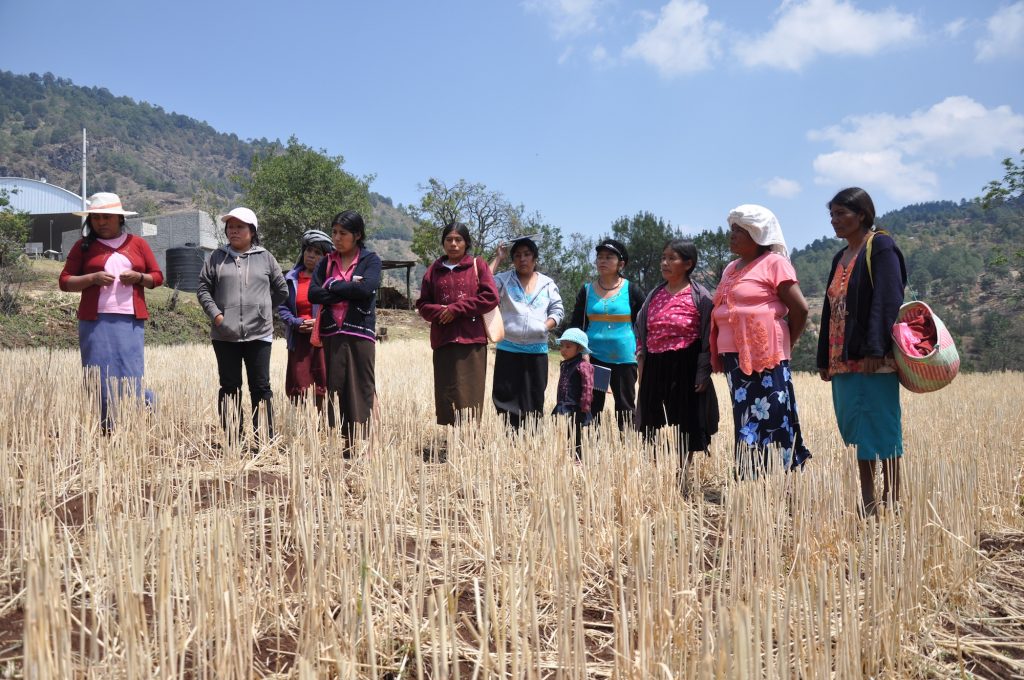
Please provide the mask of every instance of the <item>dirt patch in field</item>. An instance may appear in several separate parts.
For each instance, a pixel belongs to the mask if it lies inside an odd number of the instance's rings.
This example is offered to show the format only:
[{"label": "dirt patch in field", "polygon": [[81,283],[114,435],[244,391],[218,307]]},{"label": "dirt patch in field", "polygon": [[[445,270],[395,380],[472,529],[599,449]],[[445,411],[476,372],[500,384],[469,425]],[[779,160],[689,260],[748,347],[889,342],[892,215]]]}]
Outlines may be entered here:
[{"label": "dirt patch in field", "polygon": [[973,589],[977,596],[977,605],[969,612],[951,612],[944,617],[941,628],[953,639],[944,641],[946,660],[975,677],[997,680],[1014,677],[1024,677],[1024,533],[986,534],[981,535],[979,548],[991,561],[982,571]]}]

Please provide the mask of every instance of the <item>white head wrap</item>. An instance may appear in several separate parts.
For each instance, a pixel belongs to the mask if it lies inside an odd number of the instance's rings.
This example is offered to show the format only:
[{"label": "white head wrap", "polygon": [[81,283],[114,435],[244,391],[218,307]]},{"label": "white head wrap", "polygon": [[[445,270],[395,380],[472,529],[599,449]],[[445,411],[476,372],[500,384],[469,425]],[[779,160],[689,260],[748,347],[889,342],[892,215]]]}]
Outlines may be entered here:
[{"label": "white head wrap", "polygon": [[762,206],[754,204],[744,204],[733,209],[728,215],[728,224],[742,227],[758,245],[768,246],[771,251],[779,254],[789,259],[788,251],[780,224],[773,212]]}]

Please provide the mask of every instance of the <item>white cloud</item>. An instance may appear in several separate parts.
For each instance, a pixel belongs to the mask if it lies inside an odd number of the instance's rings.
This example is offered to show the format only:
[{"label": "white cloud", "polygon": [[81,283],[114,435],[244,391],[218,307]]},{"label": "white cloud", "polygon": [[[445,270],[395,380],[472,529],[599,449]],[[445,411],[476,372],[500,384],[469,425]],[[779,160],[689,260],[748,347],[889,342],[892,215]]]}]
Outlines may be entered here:
[{"label": "white cloud", "polygon": [[708,68],[712,60],[720,54],[717,40],[722,28],[721,23],[707,20],[708,8],[706,4],[693,0],[670,0],[661,8],[656,24],[648,31],[640,35],[635,43],[625,49],[623,53],[625,57],[641,59],[657,69],[666,78],[699,71]]},{"label": "white cloud", "polygon": [[966,18],[959,18],[947,23],[944,27],[944,33],[951,38],[955,38],[959,36],[966,27],[967,23]]},{"label": "white cloud", "polygon": [[562,52],[559,56],[557,62],[560,66],[569,60],[573,53],[575,49],[571,46],[567,46]]},{"label": "white cloud", "polygon": [[990,17],[987,22],[987,35],[976,42],[976,60],[981,61],[988,61],[1003,57],[1011,57],[1024,54],[1024,1],[1020,1],[1002,8]]},{"label": "white cloud", "polygon": [[815,183],[831,186],[865,186],[880,187],[894,199],[907,202],[921,202],[935,197],[938,181],[937,175],[919,163],[905,163],[900,152],[889,150],[875,151],[840,151],[819,155],[812,163],[817,174]]},{"label": "white cloud", "polygon": [[918,22],[913,16],[901,13],[891,8],[876,12],[857,9],[852,3],[841,0],[806,0],[802,2],[784,2],[780,9],[776,23],[768,32],[736,47],[734,52],[746,66],[764,66],[797,71],[819,55],[844,55],[867,56],[873,55],[888,47],[900,45],[918,38]]},{"label": "white cloud", "polygon": [[595,64],[603,66],[611,63],[611,59],[607,50],[603,46],[599,44],[590,52],[590,61]]},{"label": "white cloud", "polygon": [[830,141],[843,150],[895,148],[910,155],[923,155],[950,160],[960,157],[975,157],[990,156],[1005,149],[1014,150],[1024,144],[1024,116],[1014,113],[1010,107],[1005,105],[989,109],[967,96],[951,96],[925,110],[917,110],[904,118],[886,113],[847,117],[841,124],[809,132],[810,140]]},{"label": "white cloud", "polygon": [[1016,150],[1024,146],[1024,115],[1015,113],[1007,105],[988,108],[967,96],[952,96],[925,110],[919,110],[902,117],[886,113],[847,117],[840,124],[807,133],[809,140],[831,142],[837,150],[817,156],[815,160],[816,182],[826,184],[873,184],[883,187],[895,200],[918,201],[933,198],[938,187],[938,178],[932,167],[966,157],[985,157]]},{"label": "white cloud", "polygon": [[801,185],[797,181],[776,176],[762,185],[765,190],[772,196],[784,198],[790,198],[794,197],[800,193],[802,189]]},{"label": "white cloud", "polygon": [[565,38],[587,33],[596,29],[598,25],[598,7],[601,0],[524,0],[523,5],[527,10],[546,16],[556,37]]}]

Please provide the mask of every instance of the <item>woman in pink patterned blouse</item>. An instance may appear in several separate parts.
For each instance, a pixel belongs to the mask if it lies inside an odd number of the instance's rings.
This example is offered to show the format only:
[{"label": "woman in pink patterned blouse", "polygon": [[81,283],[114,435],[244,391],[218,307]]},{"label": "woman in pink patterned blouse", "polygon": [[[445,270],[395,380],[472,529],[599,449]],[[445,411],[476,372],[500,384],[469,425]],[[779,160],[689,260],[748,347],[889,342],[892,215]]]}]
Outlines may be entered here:
[{"label": "woman in pink patterned blouse", "polygon": [[729,213],[730,249],[739,257],[726,267],[715,295],[710,339],[712,367],[726,372],[733,406],[735,437],[736,474],[740,478],[757,477],[760,472],[780,466],[787,470],[801,467],[811,455],[804,445],[800,428],[789,366],[791,351],[806,324],[808,306],[800,290],[796,273],[789,261],[784,238],[778,220],[769,209],[756,205],[741,205]]},{"label": "woman in pink patterned blouse", "polygon": [[690,278],[698,262],[698,252],[693,242],[677,239],[665,244],[661,261],[661,271],[664,281],[648,295],[638,315],[635,329],[639,378],[639,391],[636,415],[637,427],[650,440],[656,430],[667,425],[676,427],[679,456],[679,480],[683,484],[694,451],[708,450],[712,434],[717,432],[719,415],[716,395],[711,379],[710,345],[709,341],[712,299],[708,291]]}]

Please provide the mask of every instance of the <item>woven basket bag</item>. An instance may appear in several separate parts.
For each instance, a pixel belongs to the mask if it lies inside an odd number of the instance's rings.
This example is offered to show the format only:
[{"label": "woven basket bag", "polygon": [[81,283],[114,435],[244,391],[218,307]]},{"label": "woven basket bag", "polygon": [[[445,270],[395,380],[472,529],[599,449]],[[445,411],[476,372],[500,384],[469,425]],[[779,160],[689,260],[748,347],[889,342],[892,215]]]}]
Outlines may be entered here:
[{"label": "woven basket bag", "polygon": [[897,316],[896,324],[902,322],[914,308],[922,308],[935,324],[938,342],[932,352],[924,356],[913,356],[906,353],[896,340],[895,331],[893,335],[893,347],[900,383],[907,389],[916,393],[933,392],[951,383],[958,374],[960,363],[960,359],[952,337],[943,323],[926,303],[919,301],[912,301],[902,305]]}]

